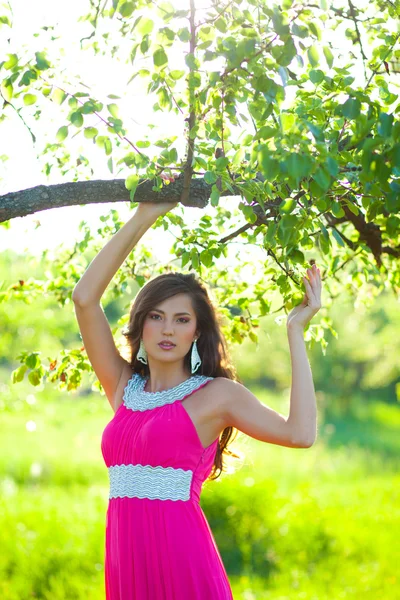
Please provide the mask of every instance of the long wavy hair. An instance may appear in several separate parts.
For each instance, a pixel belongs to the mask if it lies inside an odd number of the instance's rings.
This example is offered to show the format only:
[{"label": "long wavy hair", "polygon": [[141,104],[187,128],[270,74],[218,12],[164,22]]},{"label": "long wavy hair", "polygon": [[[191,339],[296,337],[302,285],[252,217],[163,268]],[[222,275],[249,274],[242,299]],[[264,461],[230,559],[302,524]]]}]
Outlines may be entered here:
[{"label": "long wavy hair", "polygon": [[[148,313],[165,300],[178,294],[184,293],[190,296],[192,304],[197,320],[197,328],[201,334],[196,342],[202,362],[196,374],[214,377],[224,377],[242,383],[230,359],[226,340],[221,330],[222,316],[214,307],[205,284],[197,279],[193,273],[186,274],[175,272],[168,272],[156,277],[148,282],[140,289],[131,306],[128,325],[122,333],[125,337],[129,348],[129,360],[131,367],[134,372],[146,377],[150,374],[149,366],[137,360],[138,353],[145,319]],[[239,459],[243,457],[228,447],[236,438],[238,431],[235,427],[228,426],[221,432],[213,467],[207,479],[216,479],[228,469],[223,457],[229,457],[229,462],[233,459]],[[187,371],[191,372],[191,349],[184,358],[184,364]]]}]

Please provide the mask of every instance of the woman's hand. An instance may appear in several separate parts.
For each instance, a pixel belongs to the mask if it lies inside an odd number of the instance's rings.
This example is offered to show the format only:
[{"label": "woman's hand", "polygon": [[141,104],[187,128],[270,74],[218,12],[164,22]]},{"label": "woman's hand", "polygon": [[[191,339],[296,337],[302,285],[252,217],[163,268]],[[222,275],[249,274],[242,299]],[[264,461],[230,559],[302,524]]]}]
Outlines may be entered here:
[{"label": "woman's hand", "polygon": [[320,272],[314,263],[311,269],[307,269],[309,280],[305,277],[302,278],[305,284],[306,291],[302,302],[293,309],[289,314],[287,318],[287,328],[293,329],[292,328],[297,327],[304,329],[307,324],[312,318],[321,308],[321,281]]},{"label": "woman's hand", "polygon": [[[160,216],[164,215],[175,208],[178,204],[178,202],[140,202],[136,210],[136,212],[146,219],[149,217],[154,221]],[[168,176],[161,172],[161,177],[164,181],[173,182],[175,179],[174,175]]]}]

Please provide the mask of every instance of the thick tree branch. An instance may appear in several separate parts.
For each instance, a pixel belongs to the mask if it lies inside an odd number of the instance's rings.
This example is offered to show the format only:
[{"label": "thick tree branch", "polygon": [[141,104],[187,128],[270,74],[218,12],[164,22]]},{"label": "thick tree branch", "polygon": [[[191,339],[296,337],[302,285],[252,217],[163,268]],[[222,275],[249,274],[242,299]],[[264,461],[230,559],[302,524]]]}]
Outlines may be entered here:
[{"label": "thick tree branch", "polygon": [[[71,182],[46,186],[41,185],[0,196],[0,222],[45,210],[67,206],[115,202],[130,201],[129,191],[125,186],[125,179],[117,179],[113,180],[102,180]],[[153,190],[154,181],[146,179],[141,181],[136,189],[134,202],[168,202],[175,203],[180,201],[183,188],[183,177],[179,176],[173,183],[166,185],[158,192]],[[192,181],[189,198],[181,204],[186,206],[203,208],[207,205],[212,186],[208,184],[201,178]],[[226,191],[221,195],[232,195],[231,191]]]}]

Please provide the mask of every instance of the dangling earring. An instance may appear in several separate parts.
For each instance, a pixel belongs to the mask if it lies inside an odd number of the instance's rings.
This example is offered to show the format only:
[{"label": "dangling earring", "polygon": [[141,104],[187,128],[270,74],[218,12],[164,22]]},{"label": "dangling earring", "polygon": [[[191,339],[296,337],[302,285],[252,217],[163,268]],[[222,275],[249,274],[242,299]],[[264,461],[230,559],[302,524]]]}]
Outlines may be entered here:
[{"label": "dangling earring", "polygon": [[136,358],[144,364],[148,364],[147,357],[147,353],[144,346],[143,340],[141,338],[139,350]]},{"label": "dangling earring", "polygon": [[192,373],[194,373],[202,363],[200,356],[198,352],[196,341],[195,339],[192,347],[191,358],[191,369]]}]

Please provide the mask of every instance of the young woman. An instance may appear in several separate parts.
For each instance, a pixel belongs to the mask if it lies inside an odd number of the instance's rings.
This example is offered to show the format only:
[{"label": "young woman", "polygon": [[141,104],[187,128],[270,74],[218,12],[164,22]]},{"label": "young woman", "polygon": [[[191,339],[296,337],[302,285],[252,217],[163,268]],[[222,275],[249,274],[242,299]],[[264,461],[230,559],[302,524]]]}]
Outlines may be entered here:
[{"label": "young woman", "polygon": [[229,600],[233,598],[228,578],[213,535],[199,502],[203,482],[222,472],[224,454],[231,454],[226,447],[235,428],[258,440],[291,447],[310,447],[316,438],[316,406],[314,388],[303,335],[305,325],[320,308],[321,284],[319,271],[314,264],[304,279],[306,291],[303,301],[289,313],[287,324],[293,371],[290,413],[287,418],[264,405],[239,381],[230,365],[218,314],[210,299],[206,287],[192,274],[166,273],[151,280],[142,287],[132,304],[126,336],[131,352],[130,361],[125,360],[118,351],[100,302],[102,296],[113,276],[139,240],[156,219],[177,205],[169,203],[140,203],[132,217],[112,238],[94,259],[75,288],[72,296],[84,345],[90,361],[115,414],[103,431],[101,448],[110,477],[110,490],[106,521],[105,582],[107,600]]}]

